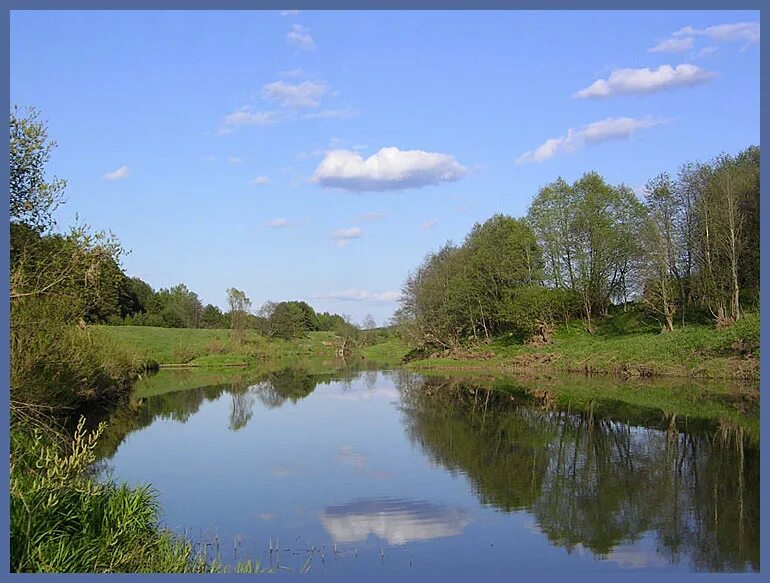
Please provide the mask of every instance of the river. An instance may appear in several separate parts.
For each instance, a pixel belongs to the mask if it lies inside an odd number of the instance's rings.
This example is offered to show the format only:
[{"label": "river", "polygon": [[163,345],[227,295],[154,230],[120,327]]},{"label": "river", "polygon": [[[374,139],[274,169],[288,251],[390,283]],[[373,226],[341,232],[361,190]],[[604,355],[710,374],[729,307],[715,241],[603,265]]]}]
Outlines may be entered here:
[{"label": "river", "polygon": [[649,408],[594,400],[576,407],[559,405],[535,384],[501,387],[488,379],[427,377],[403,370],[367,370],[288,366],[256,371],[163,371],[138,383],[131,402],[111,416],[100,453],[102,474],[133,484],[150,484],[158,493],[164,526],[199,541],[199,550],[230,564],[240,560],[258,560],[262,569],[338,574],[358,578],[373,573],[419,578],[440,572],[459,576],[569,570],[759,571],[759,444],[734,420],[679,418]]}]

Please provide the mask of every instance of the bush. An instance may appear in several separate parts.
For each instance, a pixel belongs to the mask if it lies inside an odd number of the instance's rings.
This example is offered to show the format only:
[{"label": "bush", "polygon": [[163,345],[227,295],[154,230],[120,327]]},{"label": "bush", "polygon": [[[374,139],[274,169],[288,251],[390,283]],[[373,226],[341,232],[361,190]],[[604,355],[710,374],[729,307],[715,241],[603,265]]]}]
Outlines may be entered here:
[{"label": "bush", "polygon": [[10,351],[11,355],[11,399],[18,402],[49,406],[60,409],[75,408],[87,401],[97,400],[115,402],[126,393],[137,373],[154,365],[137,352],[117,345],[115,341],[91,328],[81,328],[73,323],[77,320],[65,296],[43,295],[14,300],[11,305]]}]

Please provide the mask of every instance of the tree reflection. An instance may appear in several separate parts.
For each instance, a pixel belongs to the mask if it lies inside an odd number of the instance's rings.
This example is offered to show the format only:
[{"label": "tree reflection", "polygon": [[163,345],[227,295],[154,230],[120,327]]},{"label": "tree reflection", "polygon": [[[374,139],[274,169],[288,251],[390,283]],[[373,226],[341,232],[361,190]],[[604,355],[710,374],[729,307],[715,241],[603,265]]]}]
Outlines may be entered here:
[{"label": "tree reflection", "polygon": [[526,510],[535,516],[538,526],[551,542],[571,550],[579,545],[605,558],[620,544],[636,542],[644,533],[654,532],[660,554],[673,564],[688,559],[695,570],[726,571],[759,569],[759,453],[739,427],[728,425],[696,433],[679,432],[673,418],[668,429],[633,426],[596,413],[593,404],[581,412],[558,411],[539,395],[540,407],[512,394],[484,389],[466,382],[405,376],[395,379],[402,394],[403,419],[408,435],[436,463],[467,476],[480,500],[505,511]]},{"label": "tree reflection", "polygon": [[[158,419],[167,419],[184,423],[197,412],[205,402],[218,400],[226,394],[230,395],[230,412],[227,425],[231,431],[238,431],[247,425],[253,414],[254,405],[258,401],[267,408],[277,408],[289,403],[295,404],[312,393],[318,385],[340,382],[347,386],[361,374],[360,370],[352,366],[346,369],[326,371],[322,373],[312,372],[303,367],[286,366],[277,370],[257,371],[251,374],[229,376],[229,382],[194,388],[164,392],[152,396],[135,398],[109,416],[107,428],[99,443],[99,457],[111,458],[128,434],[149,426]],[[187,371],[180,371],[180,378],[186,377]],[[90,421],[94,424],[100,419],[96,418]]]}]

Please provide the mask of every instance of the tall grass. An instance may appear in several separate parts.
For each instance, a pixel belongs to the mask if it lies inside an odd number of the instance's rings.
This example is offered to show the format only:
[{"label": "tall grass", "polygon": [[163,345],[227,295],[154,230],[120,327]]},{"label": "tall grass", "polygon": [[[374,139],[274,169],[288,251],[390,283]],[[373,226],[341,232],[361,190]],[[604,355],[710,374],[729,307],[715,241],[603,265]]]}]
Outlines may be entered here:
[{"label": "tall grass", "polygon": [[158,528],[159,509],[153,492],[147,487],[132,488],[109,481],[99,483],[89,471],[95,459],[94,449],[104,428],[103,424],[93,432],[85,432],[82,417],[71,441],[42,424],[20,419],[20,414],[15,411],[11,434],[10,522],[11,571],[23,572],[187,572],[207,569],[203,561],[192,556],[190,543]]}]

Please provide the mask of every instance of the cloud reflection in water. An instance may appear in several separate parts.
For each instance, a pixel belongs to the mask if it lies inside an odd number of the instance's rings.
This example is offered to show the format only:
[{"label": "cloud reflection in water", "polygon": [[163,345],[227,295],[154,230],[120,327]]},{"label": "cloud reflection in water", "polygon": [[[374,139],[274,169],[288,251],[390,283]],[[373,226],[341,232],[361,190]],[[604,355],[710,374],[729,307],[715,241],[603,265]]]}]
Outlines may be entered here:
[{"label": "cloud reflection in water", "polygon": [[466,509],[435,504],[427,501],[392,498],[356,500],[346,504],[327,507],[321,517],[321,521],[335,543],[354,543],[364,541],[371,533],[393,545],[399,545],[414,541],[422,541],[445,537],[460,535],[471,519]]}]

